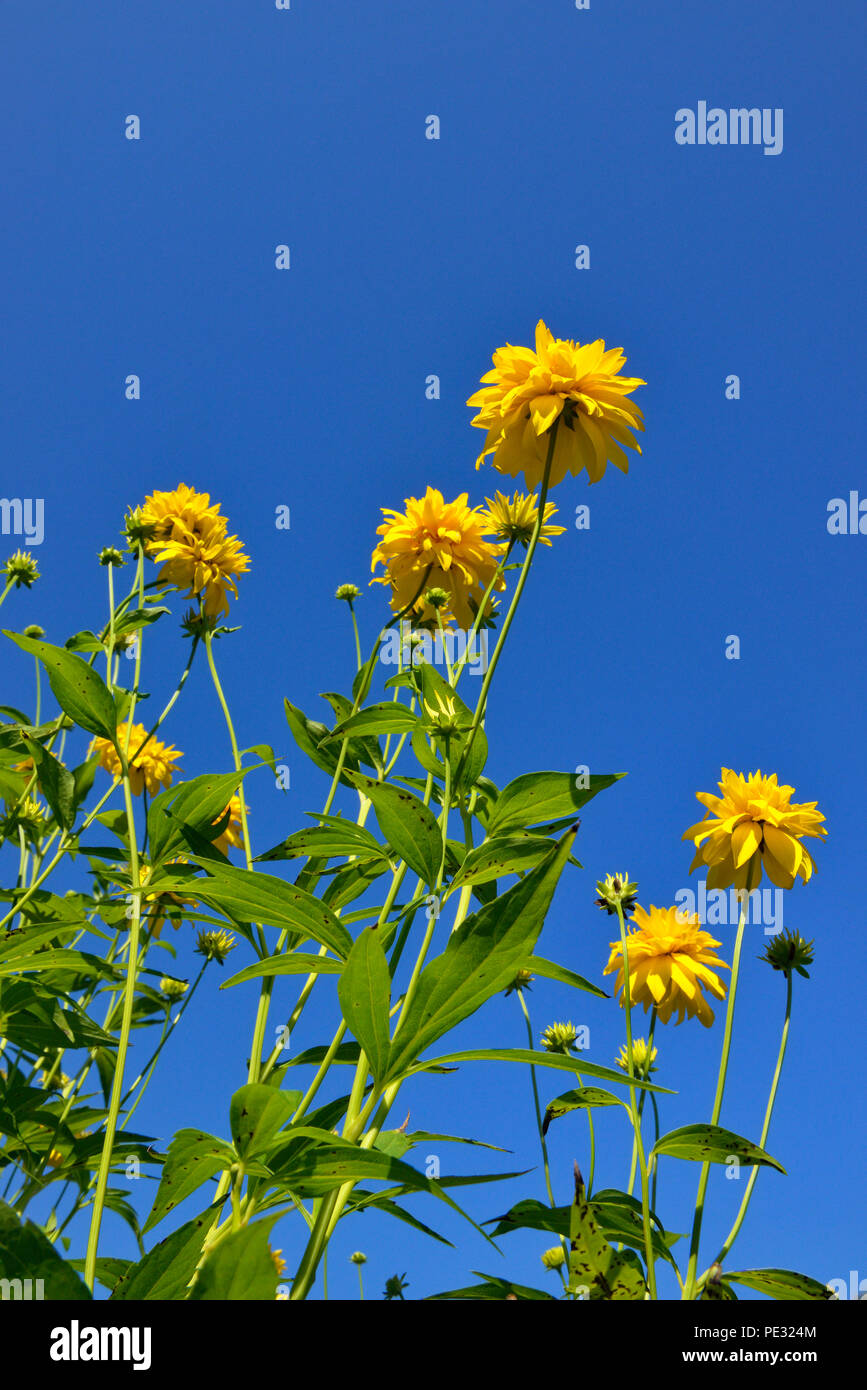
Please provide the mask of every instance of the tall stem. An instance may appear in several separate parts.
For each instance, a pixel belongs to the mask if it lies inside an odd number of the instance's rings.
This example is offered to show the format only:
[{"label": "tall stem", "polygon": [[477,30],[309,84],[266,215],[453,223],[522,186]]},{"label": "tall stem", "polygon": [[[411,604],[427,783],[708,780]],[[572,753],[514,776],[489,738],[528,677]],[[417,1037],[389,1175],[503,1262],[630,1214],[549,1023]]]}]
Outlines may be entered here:
[{"label": "tall stem", "polygon": [[624,1004],[627,1040],[627,1059],[629,1075],[630,1108],[641,1181],[642,1201],[642,1217],[648,1285],[651,1299],[655,1301],[657,1297],[655,1274],[655,1258],[653,1250],[648,1177],[635,1084],[635,1071],[631,1016],[631,983],[627,939],[622,904],[617,900],[616,907],[620,930],[623,961],[624,989]]},{"label": "tall stem", "polygon": [[[742,900],[733,958],[724,1032],[713,1110],[710,1123],[714,1126],[718,1124],[723,1102],[732,1038],[734,1014],[748,898],[753,876],[753,864],[748,873],[746,897]],[[686,1302],[695,1299],[697,1269],[701,1232],[710,1168],[709,1162],[704,1162],[701,1169],[697,1193],[686,1279],[682,1297]]]}]

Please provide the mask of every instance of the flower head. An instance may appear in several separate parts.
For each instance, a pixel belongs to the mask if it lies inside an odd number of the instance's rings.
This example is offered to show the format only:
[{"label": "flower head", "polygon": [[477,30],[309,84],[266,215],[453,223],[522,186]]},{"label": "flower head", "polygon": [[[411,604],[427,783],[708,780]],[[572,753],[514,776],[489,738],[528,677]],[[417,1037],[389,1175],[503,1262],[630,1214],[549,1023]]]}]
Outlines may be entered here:
[{"label": "flower head", "polygon": [[101,566],[106,567],[119,567],[123,566],[125,562],[122,553],[115,547],[104,547],[99,553],[98,559]]},{"label": "flower head", "polygon": [[634,909],[639,884],[630,881],[627,872],[606,875],[605,879],[596,883],[599,895],[595,901],[598,906],[610,915],[616,914],[618,902],[626,916]]},{"label": "flower head", "polygon": [[361,591],[357,586],[351,583],[345,583],[338,586],[335,592],[335,598],[339,600],[345,601],[351,604],[355,600],[360,597]]},{"label": "flower head", "polygon": [[363,1252],[357,1251],[350,1254],[349,1261],[357,1265],[364,1265],[367,1261],[367,1257]]},{"label": "flower head", "polygon": [[187,981],[181,980],[171,977],[163,977],[160,981],[160,990],[169,1001],[181,998],[186,992],[189,986]]},{"label": "flower head", "polygon": [[797,804],[790,802],[795,788],[778,784],[777,775],[763,776],[760,770],[747,777],[723,767],[719,785],[721,796],[699,792],[696,797],[707,809],[705,818],[684,832],[683,839],[692,839],[696,845],[696,853],[690,871],[701,866],[708,866],[707,883],[708,889],[724,889],[732,885],[739,889],[755,889],[761,881],[763,870],[774,885],[781,888],[792,888],[796,876],[807,882],[815,868],[814,860],[801,842],[804,837],[822,839],[827,834],[816,802]]},{"label": "flower head", "polygon": [[248,570],[250,562],[238,537],[227,535],[227,519],[220,514],[219,504],[211,504],[209,493],[200,493],[182,484],[170,492],[155,492],[148,497],[139,512],[136,524],[146,537],[145,543],[148,556],[162,566],[157,580],[187,591],[186,597],[202,596],[205,616],[212,619],[229,612],[228,592],[237,597],[237,577]]},{"label": "flower head", "polygon": [[235,938],[229,933],[222,929],[207,931],[199,931],[197,938],[196,952],[203,955],[209,960],[215,960],[219,965],[223,964],[228,954],[237,944]]},{"label": "flower head", "polygon": [[[657,1051],[655,1047],[649,1049],[647,1039],[633,1039],[633,1060],[636,1072],[639,1078],[646,1078],[652,1072],[656,1070],[654,1063],[657,1056]],[[615,1064],[624,1071],[629,1072],[628,1050],[625,1044],[621,1049]]]},{"label": "flower head", "polygon": [[[667,1024],[674,1011],[678,1012],[678,1024],[686,1017],[696,1017],[707,1028],[713,1023],[714,1014],[703,994],[704,989],[718,999],[725,998],[726,987],[710,967],[729,969],[712,949],[721,944],[701,929],[697,915],[689,916],[677,907],[662,909],[651,906],[649,910],[636,906],[633,920],[634,928],[626,936],[629,963],[631,1003],[643,1004],[646,1012],[653,1004],[661,1021]],[[611,953],[603,974],[616,971],[615,994],[623,991],[624,979],[622,941],[611,942]]]},{"label": "flower head", "polygon": [[[382,508],[386,521],[376,531],[381,539],[373,552],[371,570],[382,564],[387,572],[370,580],[391,585],[391,609],[397,613],[411,609],[416,621],[436,624],[436,610],[425,601],[426,590],[440,588],[449,595],[449,608],[441,612],[445,624],[454,619],[463,629],[470,629],[497,567],[504,547],[487,539],[493,529],[482,510],[469,507],[466,493],[447,503],[439,491],[429,486],[423,498],[406,498],[404,513]],[[495,587],[505,589],[502,576]]]},{"label": "flower head", "polygon": [[[488,518],[495,535],[501,540],[508,543],[519,543],[525,547],[529,545],[538,517],[538,503],[535,494],[523,494],[517,491],[511,497],[497,490],[494,499],[486,498]],[[552,502],[546,502],[539,540],[550,547],[551,543],[550,537],[565,533],[566,527],[549,525],[548,521],[558,511]]]},{"label": "flower head", "polygon": [[[219,823],[228,811],[229,819],[224,831],[213,841],[214,846],[227,855],[230,848],[241,848],[243,843],[243,827],[241,815],[241,805],[240,796],[234,795],[220,816],[215,819],[214,824]],[[250,809],[245,806],[245,813]]]},{"label": "flower head", "polygon": [[805,967],[813,963],[813,941],[807,941],[796,932],[785,929],[767,942],[763,955],[759,957],[788,978],[794,969],[805,978],[809,978],[809,973]]},{"label": "flower head", "polygon": [[25,587],[30,588],[36,581],[40,577],[35,557],[29,552],[19,549],[6,561],[0,572],[5,575],[6,584],[14,584],[15,588]]},{"label": "flower head", "polygon": [[561,1244],[544,1251],[540,1258],[544,1268],[550,1271],[554,1271],[560,1268],[565,1262],[565,1253]]},{"label": "flower head", "polygon": [[618,375],[626,360],[621,348],[607,350],[602,339],[583,345],[573,341],[555,339],[541,319],[536,328],[535,350],[507,345],[493,353],[494,369],[482,378],[483,386],[466,404],[479,409],[471,424],[488,430],[477,468],[490,453],[495,469],[515,477],[523,471],[528,488],[536,488],[543,477],[552,426],[559,422],[549,479],[551,486],[561,482],[567,471],[576,476],[585,467],[591,484],[602,478],[609,460],[626,473],[629,462],[622,446],[641,451],[631,431],[644,429],[641,412],[628,396],[644,381]]},{"label": "flower head", "polygon": [[386,1281],[383,1297],[385,1301],[391,1301],[397,1299],[404,1300],[403,1290],[410,1286],[405,1280],[405,1274],[388,1277]]},{"label": "flower head", "polygon": [[[148,740],[148,732],[142,724],[132,724],[127,743],[128,724],[124,723],[117,727],[117,743],[123,748],[129,748],[129,764],[130,786],[134,795],[141,795],[146,786],[149,794],[156,795],[161,788],[168,789],[177,770],[174,765],[183,757],[183,753],[153,737]],[[114,744],[108,739],[96,737],[90,749],[97,754],[100,766],[118,781],[122,778],[121,762]]]},{"label": "flower head", "polygon": [[519,969],[512,982],[505,991],[506,998],[513,992],[526,991],[530,989],[534,976],[529,969]]},{"label": "flower head", "polygon": [[46,810],[36,798],[24,797],[15,804],[10,805],[5,815],[0,816],[0,834],[5,840],[14,836],[17,840],[19,831],[24,835],[27,841],[36,844],[44,832],[46,819]]},{"label": "flower head", "polygon": [[270,1256],[278,1277],[281,1278],[286,1273],[287,1267],[286,1259],[282,1256],[282,1249],[270,1250]]},{"label": "flower head", "polygon": [[548,1026],[542,1035],[541,1040],[543,1048],[547,1051],[567,1055],[575,1049],[578,1036],[577,1031],[570,1021],[565,1023],[554,1023]]}]

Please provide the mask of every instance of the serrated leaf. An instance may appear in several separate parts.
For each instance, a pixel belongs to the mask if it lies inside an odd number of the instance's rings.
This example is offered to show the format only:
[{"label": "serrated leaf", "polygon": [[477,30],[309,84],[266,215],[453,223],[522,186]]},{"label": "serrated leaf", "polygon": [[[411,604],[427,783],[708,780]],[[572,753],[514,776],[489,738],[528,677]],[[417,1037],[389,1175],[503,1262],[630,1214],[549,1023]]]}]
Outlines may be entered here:
[{"label": "serrated leaf", "polygon": [[439,874],[442,851],[442,841],[440,829],[432,812],[420,799],[404,788],[380,782],[359,773],[352,773],[351,782],[371,801],[381,832],[388,843],[427,886],[433,887]]},{"label": "serrated leaf", "polygon": [[388,963],[376,927],[368,927],[356,939],[337,985],[338,996],[344,1020],[364,1051],[374,1083],[378,1086],[388,1072],[390,1041],[389,1019],[391,979]]},{"label": "serrated leaf", "polygon": [[215,1136],[197,1129],[182,1129],[177,1133],[169,1146],[152,1210],[143,1228],[145,1234],[182,1201],[216,1173],[231,1167],[235,1157],[230,1146]]},{"label": "serrated leaf", "polygon": [[93,734],[115,741],[117,724],[117,710],[111,694],[99,674],[83,660],[71,652],[48,643],[4,630],[5,634],[23,650],[38,658],[46,670],[51,688],[62,710],[80,727]]}]

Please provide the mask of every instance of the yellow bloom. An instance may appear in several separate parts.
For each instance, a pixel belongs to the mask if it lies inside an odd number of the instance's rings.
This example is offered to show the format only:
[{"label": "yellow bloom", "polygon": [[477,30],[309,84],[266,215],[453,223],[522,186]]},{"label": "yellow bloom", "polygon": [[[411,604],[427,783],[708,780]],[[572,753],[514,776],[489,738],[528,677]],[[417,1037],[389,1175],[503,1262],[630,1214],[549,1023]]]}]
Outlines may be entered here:
[{"label": "yellow bloom", "polygon": [[[497,567],[504,547],[488,540],[492,527],[483,510],[469,507],[467,492],[447,504],[439,491],[429,486],[424,497],[405,499],[406,513],[382,508],[386,520],[376,533],[382,538],[373,552],[371,570],[382,564],[387,573],[370,581],[389,584],[392,590],[391,608],[398,613],[411,607],[417,622],[436,622],[436,609],[425,601],[424,592],[439,587],[449,595],[449,608],[442,612],[444,625],[454,620],[464,629],[472,628],[476,613]],[[495,588],[503,589],[507,586],[501,577]]]},{"label": "yellow bloom", "polygon": [[[151,795],[157,794],[160,788],[168,789],[176,769],[174,765],[184,756],[181,752],[163,743],[154,736],[142,747],[149,731],[141,724],[133,724],[129,738],[130,784],[133,795],[141,795],[145,787]],[[91,751],[96,752],[100,766],[119,782],[122,775],[120,762],[116,749],[109,740],[97,736],[91,746]],[[117,728],[117,742],[125,749],[128,725],[124,723]]]},{"label": "yellow bloom", "polygon": [[182,483],[173,492],[156,492],[148,496],[139,514],[139,523],[152,529],[146,547],[149,557],[162,566],[157,580],[187,591],[186,597],[203,595],[205,616],[213,618],[229,612],[228,591],[237,598],[237,577],[249,569],[250,562],[238,537],[227,535],[227,519],[220,515],[219,504],[211,504],[209,494],[197,492]]},{"label": "yellow bloom", "polygon": [[[676,907],[662,909],[651,906],[648,912],[636,905],[633,919],[636,929],[627,933],[630,980],[630,997],[633,1004],[643,1003],[646,1012],[654,1004],[661,1022],[668,1023],[674,1010],[678,1012],[678,1024],[686,1017],[697,1017],[706,1028],[713,1022],[714,1014],[702,992],[704,988],[717,999],[725,998],[726,987],[710,967],[729,969],[712,949],[721,944],[700,928],[698,916],[689,916]],[[603,973],[607,974],[616,970],[615,993],[623,991],[624,978],[622,942],[611,942],[611,955]]]},{"label": "yellow bloom", "polygon": [[[214,846],[228,856],[229,848],[241,848],[243,842],[242,835],[241,804],[240,799],[237,795],[232,797],[229,804],[213,823],[217,824],[228,811],[229,815],[229,820],[223,833],[213,841]],[[245,805],[245,812],[249,809]]]},{"label": "yellow bloom", "polygon": [[[648,1076],[651,1072],[656,1070],[654,1063],[657,1056],[657,1051],[656,1047],[648,1048],[647,1040],[639,1038],[633,1038],[633,1059],[637,1075],[641,1078]],[[629,1072],[628,1051],[627,1047],[624,1043],[616,1060],[616,1065],[624,1071]]]},{"label": "yellow bloom", "polygon": [[591,484],[602,478],[609,460],[626,473],[629,463],[621,445],[642,452],[631,431],[644,428],[640,410],[627,396],[644,381],[618,375],[627,358],[620,348],[606,350],[603,339],[582,345],[570,340],[555,339],[541,319],[536,328],[535,350],[507,345],[493,353],[494,370],[482,377],[483,386],[466,404],[479,409],[471,424],[488,430],[477,468],[490,453],[495,469],[515,477],[523,471],[528,488],[536,489],[543,476],[552,424],[560,420],[549,481],[552,486],[562,481],[567,471],[576,475],[585,467]]},{"label": "yellow bloom", "polygon": [[733,885],[738,889],[755,889],[761,881],[763,869],[773,884],[781,888],[792,888],[796,876],[807,882],[815,868],[814,860],[800,841],[805,837],[821,839],[827,834],[816,802],[797,804],[790,803],[794,787],[779,785],[776,774],[765,777],[760,770],[746,777],[723,767],[719,785],[721,796],[698,792],[697,799],[708,809],[705,818],[684,833],[683,839],[692,839],[696,845],[696,853],[690,871],[701,866],[708,866],[707,883],[708,889],[723,889]]},{"label": "yellow bloom", "polygon": [[147,497],[138,515],[139,524],[149,528],[151,538],[148,547],[179,532],[202,536],[208,534],[216,526],[226,529],[226,519],[220,516],[220,503],[211,504],[209,494],[198,492],[185,484],[180,484],[172,491],[156,491]]},{"label": "yellow bloom", "polygon": [[[511,499],[507,495],[497,491],[495,499],[485,498],[488,506],[487,515],[496,536],[506,542],[518,542],[526,547],[529,543],[538,517],[538,504],[535,495],[516,492]],[[565,533],[566,528],[547,524],[557,510],[553,503],[546,502],[543,522],[539,539],[545,545],[551,546],[550,537]]]}]

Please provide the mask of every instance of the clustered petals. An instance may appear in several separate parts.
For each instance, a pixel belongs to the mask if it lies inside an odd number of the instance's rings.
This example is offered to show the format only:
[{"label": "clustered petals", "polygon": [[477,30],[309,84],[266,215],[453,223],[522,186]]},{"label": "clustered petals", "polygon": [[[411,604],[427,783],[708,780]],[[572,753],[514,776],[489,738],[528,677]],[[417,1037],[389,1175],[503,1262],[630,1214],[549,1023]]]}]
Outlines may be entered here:
[{"label": "clustered petals", "polygon": [[632,430],[644,430],[642,413],[629,396],[644,380],[619,375],[627,359],[621,348],[607,349],[602,339],[583,345],[571,340],[555,339],[541,319],[536,328],[535,349],[505,345],[493,354],[494,369],[481,378],[483,386],[466,403],[479,410],[471,424],[487,430],[485,443],[477,463],[477,468],[490,453],[495,469],[516,478],[523,471],[528,488],[536,488],[543,478],[552,427],[558,425],[548,482],[552,486],[562,481],[567,472],[575,475],[586,469],[591,484],[602,479],[609,461],[625,473],[629,470],[625,447],[641,452]]},{"label": "clustered petals", "polygon": [[[725,999],[726,987],[714,970],[730,968],[714,952],[721,943],[701,928],[698,916],[688,915],[676,907],[663,909],[651,906],[648,911],[636,905],[633,918],[634,928],[626,934],[631,1003],[643,1004],[645,1011],[654,1006],[661,1021],[666,1024],[677,1011],[677,1023],[694,1016],[707,1028],[713,1023],[714,1015],[703,991],[720,1000]],[[624,966],[622,941],[611,942],[611,953],[603,974],[616,972],[615,993],[620,993],[623,1005]]]},{"label": "clustered petals", "polygon": [[[489,538],[494,530],[490,520],[481,509],[469,507],[467,492],[447,503],[440,491],[429,486],[423,498],[406,498],[404,512],[382,508],[385,521],[376,532],[381,538],[373,552],[371,570],[382,564],[386,572],[370,581],[391,585],[391,608],[395,612],[412,612],[416,624],[436,624],[436,609],[425,597],[430,590],[443,589],[448,596],[448,607],[439,611],[445,626],[455,620],[464,630],[472,627],[505,548]],[[494,588],[505,589],[505,581],[500,577]]]},{"label": "clustered petals", "polygon": [[706,809],[705,818],[687,830],[682,838],[694,840],[696,852],[691,868],[707,867],[708,889],[724,889],[733,885],[739,889],[756,889],[764,872],[775,886],[789,889],[797,876],[807,883],[816,867],[812,857],[801,841],[805,838],[823,839],[827,833],[822,823],[826,818],[817,809],[817,802],[792,803],[793,787],[779,784],[776,773],[765,777],[760,770],[745,776],[723,767],[719,787],[721,795],[699,792],[696,797]]}]

